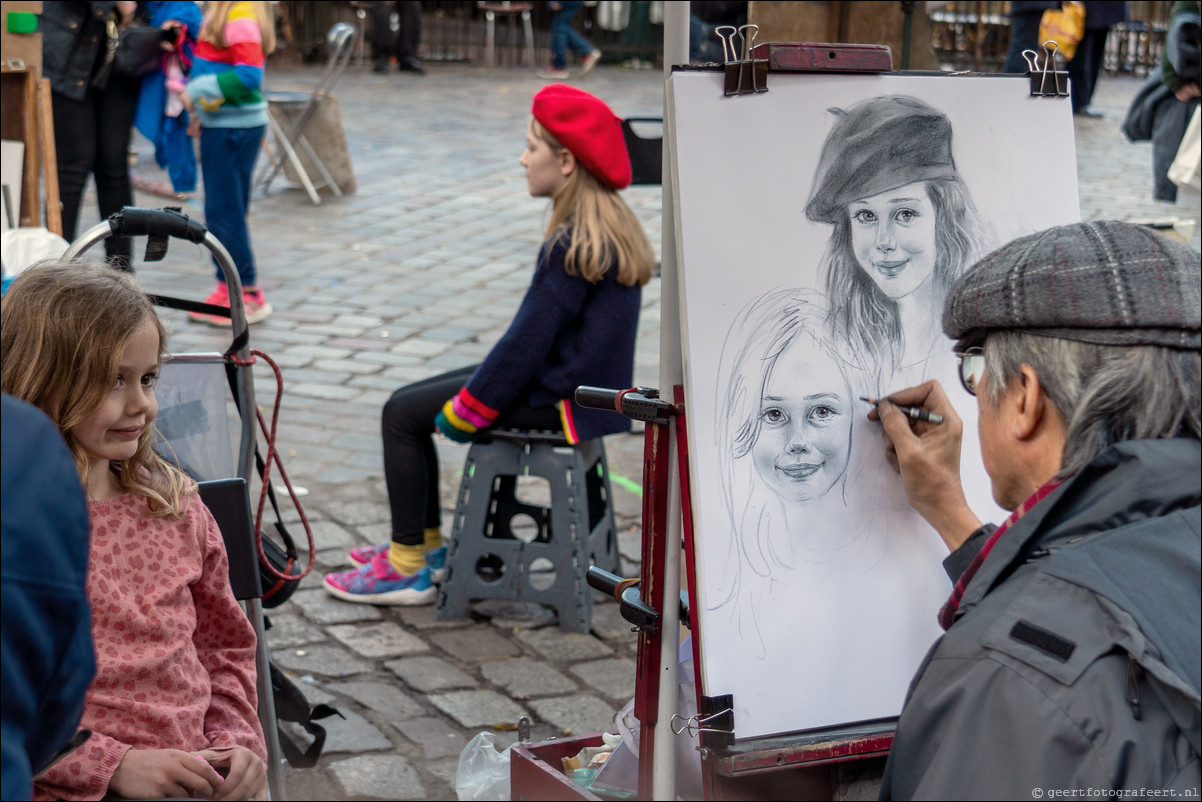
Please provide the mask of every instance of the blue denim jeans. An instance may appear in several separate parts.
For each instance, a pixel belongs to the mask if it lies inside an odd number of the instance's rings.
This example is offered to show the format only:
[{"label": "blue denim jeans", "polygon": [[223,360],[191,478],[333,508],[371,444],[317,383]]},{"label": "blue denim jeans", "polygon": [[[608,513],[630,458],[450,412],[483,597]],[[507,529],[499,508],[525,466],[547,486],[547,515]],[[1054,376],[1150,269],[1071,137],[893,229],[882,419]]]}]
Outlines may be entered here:
[{"label": "blue denim jeans", "polygon": [[[206,226],[228,251],[236,266],[243,286],[257,286],[257,276],[248,227],[248,215],[253,171],[265,130],[265,125],[252,128],[203,128],[201,135],[201,164],[204,183],[204,204]],[[216,274],[219,281],[225,281],[219,266]]]},{"label": "blue denim jeans", "polygon": [[582,2],[561,2],[559,10],[554,11],[552,17],[550,42],[552,53],[552,68],[563,70],[566,66],[568,49],[573,50],[582,56],[592,53],[596,48],[571,25],[580,8]]}]

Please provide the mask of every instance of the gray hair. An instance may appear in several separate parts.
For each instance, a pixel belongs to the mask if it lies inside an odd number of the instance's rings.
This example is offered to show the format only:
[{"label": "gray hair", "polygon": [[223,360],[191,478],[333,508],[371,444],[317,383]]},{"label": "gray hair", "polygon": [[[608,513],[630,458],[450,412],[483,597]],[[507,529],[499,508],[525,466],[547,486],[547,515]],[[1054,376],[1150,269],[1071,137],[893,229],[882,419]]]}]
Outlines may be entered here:
[{"label": "gray hair", "polygon": [[1150,345],[1121,346],[1092,344],[1044,336],[1020,330],[994,330],[987,335],[984,347],[986,381],[982,389],[987,403],[996,409],[1008,382],[1021,374],[1021,365],[1028,364],[1035,372],[1044,391],[1068,424],[1059,479],[1064,480],[1078,473],[1108,446],[1127,440],[1184,437],[1202,439],[1199,408],[1202,397],[1202,355],[1197,351]]}]

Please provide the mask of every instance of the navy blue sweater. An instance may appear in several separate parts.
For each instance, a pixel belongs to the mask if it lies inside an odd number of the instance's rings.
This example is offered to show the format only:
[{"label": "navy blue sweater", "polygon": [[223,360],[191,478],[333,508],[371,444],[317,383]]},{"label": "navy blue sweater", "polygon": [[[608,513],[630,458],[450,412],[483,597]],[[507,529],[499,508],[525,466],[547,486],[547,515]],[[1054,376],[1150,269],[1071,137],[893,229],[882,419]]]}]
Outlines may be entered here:
[{"label": "navy blue sweater", "polygon": [[622,286],[618,281],[615,263],[595,285],[566,272],[564,265],[568,237],[552,237],[542,244],[534,276],[514,320],[458,396],[443,408],[449,423],[468,432],[488,427],[507,406],[525,392],[533,407],[558,406],[568,440],[575,442],[630,429],[630,420],[615,412],[589,409],[578,406],[573,399],[576,387],[584,384],[619,389],[631,387],[641,290],[638,286]]}]

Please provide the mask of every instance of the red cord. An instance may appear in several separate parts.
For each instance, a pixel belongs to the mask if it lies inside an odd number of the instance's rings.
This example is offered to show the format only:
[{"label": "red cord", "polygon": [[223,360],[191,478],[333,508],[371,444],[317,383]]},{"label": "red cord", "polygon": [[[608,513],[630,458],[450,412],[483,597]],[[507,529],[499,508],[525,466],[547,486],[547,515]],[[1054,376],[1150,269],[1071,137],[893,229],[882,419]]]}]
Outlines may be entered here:
[{"label": "red cord", "polygon": [[[235,356],[230,357],[233,362],[241,366],[252,366],[258,358],[262,358],[274,371],[277,385],[270,428],[257,406],[255,412],[262,432],[267,442],[267,454],[262,475],[262,487],[254,526],[256,546],[261,565],[281,582],[301,579],[311,573],[315,560],[315,543],[309,522],[290,481],[276,448],[276,434],[283,391],[282,373],[277,364],[266,354],[257,350],[251,350],[251,360],[242,360]],[[270,474],[273,461],[277,467],[305,530],[308,541],[309,558],[307,567],[298,575],[285,574],[275,568],[265,554],[262,543],[262,519],[270,487]],[[286,570],[291,571],[293,561],[289,560]]]}]

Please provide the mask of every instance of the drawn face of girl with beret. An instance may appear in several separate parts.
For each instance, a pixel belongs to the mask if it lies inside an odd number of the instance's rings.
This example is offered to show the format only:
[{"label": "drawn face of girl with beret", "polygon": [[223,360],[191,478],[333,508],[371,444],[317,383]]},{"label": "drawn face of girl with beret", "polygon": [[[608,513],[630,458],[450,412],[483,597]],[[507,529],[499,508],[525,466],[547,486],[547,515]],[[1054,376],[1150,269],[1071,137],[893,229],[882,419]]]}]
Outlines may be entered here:
[{"label": "drawn face of girl with beret", "polygon": [[937,215],[925,182],[915,182],[851,202],[847,208],[850,224],[852,249],[859,267],[871,278],[881,292],[895,302],[927,284],[934,273],[936,261],[936,231]]}]

